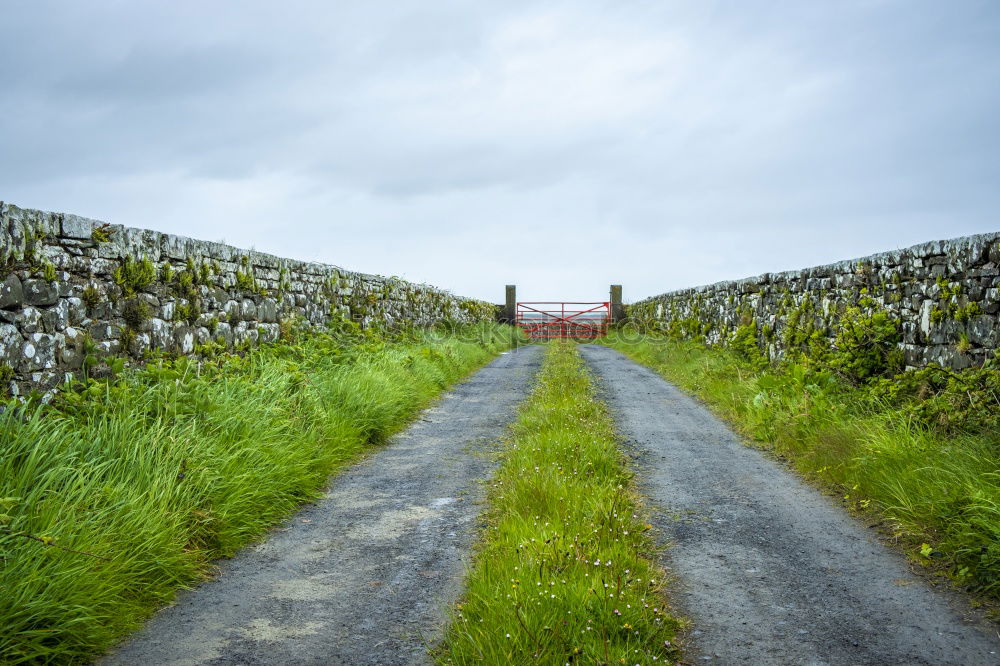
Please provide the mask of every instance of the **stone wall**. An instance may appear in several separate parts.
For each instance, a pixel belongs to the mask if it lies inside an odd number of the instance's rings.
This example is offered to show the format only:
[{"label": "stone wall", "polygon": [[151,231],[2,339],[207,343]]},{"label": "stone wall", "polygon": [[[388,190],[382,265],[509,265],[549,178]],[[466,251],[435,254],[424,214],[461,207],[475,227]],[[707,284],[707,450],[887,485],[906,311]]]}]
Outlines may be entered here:
[{"label": "stone wall", "polygon": [[489,303],[455,296],[434,287],[345,270],[331,265],[295,261],[253,251],[146,230],[106,224],[74,215],[31,210],[0,202],[0,381],[14,395],[28,388],[50,388],[71,377],[95,358],[139,358],[152,351],[189,355],[207,343],[229,347],[279,340],[282,325],[324,326],[333,319],[348,318],[366,326],[416,325],[495,319],[497,307]]},{"label": "stone wall", "polygon": [[840,317],[850,308],[858,308],[864,313],[885,312],[898,323],[907,367],[922,367],[932,362],[954,369],[977,365],[994,356],[1000,344],[1000,270],[1000,232],[928,243],[835,264],[732,281],[667,293],[644,300],[629,307],[630,318],[687,336],[702,335],[711,345],[730,340],[739,326],[752,322],[757,324],[759,342],[772,358],[781,358],[790,342],[816,332],[832,343]]}]

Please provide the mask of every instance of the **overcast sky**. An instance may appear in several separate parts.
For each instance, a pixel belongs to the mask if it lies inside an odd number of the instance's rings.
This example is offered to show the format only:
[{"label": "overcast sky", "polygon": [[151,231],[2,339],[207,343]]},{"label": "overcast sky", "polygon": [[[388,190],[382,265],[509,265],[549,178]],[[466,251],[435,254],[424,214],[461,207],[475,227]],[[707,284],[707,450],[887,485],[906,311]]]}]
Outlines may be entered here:
[{"label": "overcast sky", "polygon": [[665,1],[498,2],[434,0],[378,2],[32,1],[0,0],[0,200],[228,243],[442,286],[459,294],[501,301],[505,283],[517,283],[521,299],[604,300],[610,283],[622,283],[629,302],[672,289],[844,259],[933,239],[1000,230],[1000,3],[995,0]]}]

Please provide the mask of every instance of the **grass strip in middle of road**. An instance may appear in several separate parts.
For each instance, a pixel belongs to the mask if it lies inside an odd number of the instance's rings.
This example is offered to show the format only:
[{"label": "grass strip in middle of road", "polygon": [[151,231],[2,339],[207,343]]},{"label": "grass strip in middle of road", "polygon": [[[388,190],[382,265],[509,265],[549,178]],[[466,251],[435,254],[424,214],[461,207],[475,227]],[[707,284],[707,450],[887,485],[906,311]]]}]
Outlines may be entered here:
[{"label": "grass strip in middle of road", "polygon": [[655,549],[639,513],[608,409],[598,398],[574,344],[552,342],[549,347],[537,387],[521,410],[489,493],[488,524],[468,579],[466,597],[456,608],[438,658],[439,663],[674,664],[680,655],[673,643],[679,623],[664,607],[662,589],[664,574],[647,556]]}]

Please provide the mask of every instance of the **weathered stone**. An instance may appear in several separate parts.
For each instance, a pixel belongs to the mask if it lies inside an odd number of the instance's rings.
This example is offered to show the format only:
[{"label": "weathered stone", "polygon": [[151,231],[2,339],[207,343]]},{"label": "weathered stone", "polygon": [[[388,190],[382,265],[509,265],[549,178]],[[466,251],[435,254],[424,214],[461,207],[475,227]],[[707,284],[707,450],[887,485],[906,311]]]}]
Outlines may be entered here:
[{"label": "weathered stone", "polygon": [[[812,321],[817,330],[830,339],[837,333],[837,322],[847,308],[863,304],[886,312],[899,322],[908,364],[917,368],[935,359],[960,367],[985,361],[997,347],[991,335],[1000,314],[997,267],[1000,255],[987,256],[1000,245],[1000,234],[994,233],[933,243],[826,266],[709,285],[660,295],[635,304],[632,309],[663,329],[673,320],[696,319],[709,330],[703,334],[708,343],[723,342],[740,324],[746,313],[751,313],[761,331],[770,330],[774,336],[768,344],[772,357],[781,357],[787,327],[793,319],[791,312],[810,299],[817,315]],[[956,351],[963,336],[967,335],[972,346],[962,353]],[[384,316],[396,316],[396,304],[384,306]],[[830,284],[820,285],[814,281],[821,275],[830,276]],[[947,295],[937,282],[940,276],[949,291]],[[801,313],[794,315],[800,326],[806,319]],[[977,319],[977,313],[990,316],[993,320]]]},{"label": "weathered stone", "polygon": [[69,325],[77,325],[82,323],[87,317],[86,307],[81,298],[71,296],[66,299],[69,312]]},{"label": "weathered stone", "polygon": [[248,337],[248,327],[246,322],[241,321],[232,325],[232,331],[234,339],[234,343],[238,344],[246,341]]},{"label": "weathered stone", "polygon": [[135,356],[141,356],[151,348],[151,334],[144,332],[134,336],[130,343],[129,353]]},{"label": "weathered stone", "polygon": [[56,337],[42,333],[35,333],[30,335],[28,339],[22,346],[22,370],[29,372],[38,370],[55,368],[56,362]]},{"label": "weathered stone", "polygon": [[55,306],[47,309],[42,312],[42,320],[45,331],[52,333],[61,332],[68,326],[69,322],[70,307],[67,299],[60,299]]},{"label": "weathered stone", "polygon": [[233,323],[240,321],[240,306],[238,302],[234,300],[228,300],[223,307],[223,312],[227,320]]},{"label": "weathered stone", "polygon": [[160,307],[160,299],[152,293],[139,293],[137,299],[149,306],[151,312],[156,312]]},{"label": "weathered stone", "polygon": [[257,327],[260,342],[265,343],[270,343],[277,342],[280,336],[280,325],[273,323],[260,323]]},{"label": "weathered stone", "polygon": [[63,369],[76,370],[82,366],[84,355],[81,347],[82,335],[76,328],[67,328],[63,334],[62,344],[59,345],[60,365]]},{"label": "weathered stone", "polygon": [[991,288],[986,290],[984,300],[981,306],[983,311],[989,314],[997,314],[1000,310],[1000,289],[996,288]]},{"label": "weathered stone", "polygon": [[257,308],[253,300],[249,299],[243,299],[241,303],[240,312],[240,317],[245,321],[251,321],[255,319],[257,315]]},{"label": "weathered stone", "polygon": [[168,301],[162,305],[159,311],[160,316],[163,320],[170,321],[174,320],[174,314],[176,305],[175,301]]},{"label": "weathered stone", "polygon": [[982,347],[997,348],[1000,343],[1000,329],[998,325],[997,317],[987,314],[973,317],[968,326],[968,336],[971,343]]},{"label": "weathered stone", "polygon": [[111,302],[107,301],[102,301],[90,307],[89,312],[90,318],[97,320],[106,320],[116,316],[116,312]]},{"label": "weathered stone", "polygon": [[105,322],[92,324],[89,328],[89,333],[92,338],[97,341],[105,341],[117,338],[121,332],[120,326]]},{"label": "weathered stone", "polygon": [[57,274],[58,293],[61,298],[65,298],[71,296],[73,292],[73,286],[70,282],[72,276],[69,272],[63,271],[59,271]]},{"label": "weathered stone", "polygon": [[234,337],[231,325],[227,323],[220,323],[217,328],[215,334],[216,338],[221,338],[227,346],[232,346],[234,341]]},{"label": "weathered stone", "polygon": [[178,351],[183,354],[188,354],[193,353],[195,341],[194,329],[189,326],[177,326],[174,330],[173,335]]},{"label": "weathered stone", "polygon": [[150,341],[153,347],[166,350],[172,346],[173,337],[171,324],[163,319],[157,318],[152,318],[149,323]]},{"label": "weathered stone", "polygon": [[16,314],[16,324],[20,331],[26,335],[38,332],[42,329],[42,318],[41,313],[38,309],[28,306]]},{"label": "weathered stone", "polygon": [[96,346],[101,355],[117,355],[122,349],[121,341],[117,339],[112,339],[99,342]]},{"label": "weathered stone", "polygon": [[[383,285],[390,285],[393,299],[407,290],[418,297],[404,305],[401,301],[382,301],[366,309],[371,324],[400,321],[418,325],[434,324],[446,315],[467,318],[456,305],[464,300],[435,289],[346,271],[335,266],[288,260],[262,253],[140,229],[109,225],[78,216],[46,213],[0,203],[0,238],[5,250],[23,256],[30,234],[43,233],[33,247],[36,259],[51,262],[56,269],[56,284],[12,272],[0,281],[0,327],[0,334],[11,343],[11,364],[18,374],[13,386],[28,390],[33,380],[54,382],[79,368],[80,358],[74,340],[86,333],[94,336],[101,354],[140,353],[151,348],[189,353],[193,342],[206,340],[206,333],[230,344],[274,339],[280,314],[298,312],[314,325],[323,326],[334,306],[351,315],[335,290],[381,293]],[[122,308],[128,298],[113,277],[125,257],[138,261],[145,257],[155,263],[156,275],[152,283],[138,286],[136,298],[150,307],[152,318],[141,328],[131,350],[122,350]],[[173,322],[178,304],[190,305],[177,297],[193,286],[198,297],[198,327],[192,331],[185,322]],[[259,286],[272,292],[268,298],[222,287],[236,284],[236,272],[252,272]],[[182,288],[175,274],[186,269],[190,257],[198,272],[195,284]],[[54,368],[35,367],[49,363],[50,336],[55,342]],[[163,267],[168,261],[175,276],[168,282],[163,281]],[[89,307],[84,304],[84,288],[97,288],[98,301],[88,292]],[[109,238],[94,238],[94,231],[99,225]],[[211,267],[206,277],[200,269],[204,262]],[[30,343],[30,362],[23,354]],[[34,334],[48,336],[33,341]]]},{"label": "weathered stone", "polygon": [[16,275],[12,274],[7,276],[3,282],[0,282],[0,309],[12,309],[21,307],[24,302],[24,295],[21,281]]},{"label": "weathered stone", "polygon": [[59,295],[59,287],[58,283],[39,279],[30,279],[23,282],[24,301],[30,305],[45,306],[53,305],[58,301]]},{"label": "weathered stone", "polygon": [[0,363],[13,367],[19,363],[21,349],[24,339],[16,326],[8,324],[0,324]]},{"label": "weathered stone", "polygon": [[71,214],[64,214],[62,217],[62,235],[71,239],[82,239],[91,240],[94,227],[102,223],[97,221]]},{"label": "weathered stone", "polygon": [[277,321],[278,317],[277,303],[272,299],[266,298],[261,301],[257,309],[259,320],[266,323],[273,323]]}]

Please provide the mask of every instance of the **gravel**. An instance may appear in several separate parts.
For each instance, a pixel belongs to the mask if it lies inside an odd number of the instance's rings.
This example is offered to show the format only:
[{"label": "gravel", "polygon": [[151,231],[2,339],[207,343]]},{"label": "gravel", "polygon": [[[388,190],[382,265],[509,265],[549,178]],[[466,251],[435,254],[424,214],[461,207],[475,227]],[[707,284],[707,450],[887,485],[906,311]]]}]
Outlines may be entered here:
[{"label": "gravel", "polygon": [[994,629],[972,614],[957,595],[932,588],[910,571],[904,557],[886,547],[832,501],[761,452],[748,447],[705,408],[654,373],[608,348],[583,345],[583,356],[598,378],[624,437],[630,440],[642,492],[649,498],[655,512],[654,526],[669,546],[662,561],[676,578],[670,593],[676,608],[693,621],[688,637],[687,661],[698,664],[1000,664],[1000,642]]},{"label": "gravel", "polygon": [[459,597],[484,493],[483,483],[493,468],[488,453],[513,418],[516,405],[526,397],[540,364],[543,348],[532,345],[503,355],[447,395],[404,432],[358,464],[336,475],[322,501],[303,509],[261,543],[224,562],[217,578],[181,595],[176,604],[158,613],[142,630],[98,662],[105,665],[234,664],[407,664],[428,662],[427,648],[441,633],[449,605]]}]

